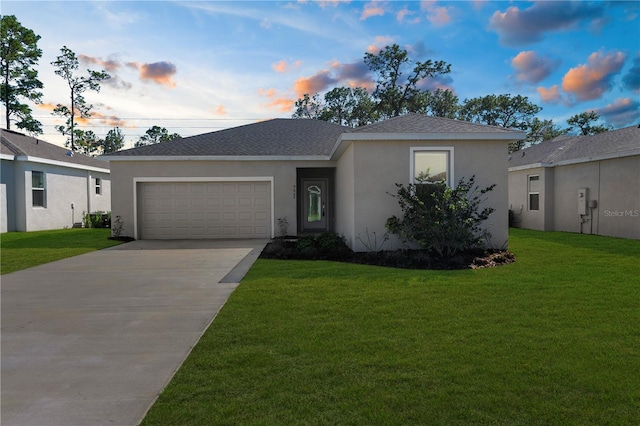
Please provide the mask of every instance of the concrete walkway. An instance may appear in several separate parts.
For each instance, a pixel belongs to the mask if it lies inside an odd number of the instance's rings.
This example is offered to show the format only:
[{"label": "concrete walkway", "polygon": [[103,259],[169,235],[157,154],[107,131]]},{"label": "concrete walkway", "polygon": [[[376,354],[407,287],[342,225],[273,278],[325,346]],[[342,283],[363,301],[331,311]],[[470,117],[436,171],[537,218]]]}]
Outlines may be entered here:
[{"label": "concrete walkway", "polygon": [[1,276],[1,425],[134,425],[139,423],[264,247],[266,241],[245,240],[241,241],[138,241]]}]

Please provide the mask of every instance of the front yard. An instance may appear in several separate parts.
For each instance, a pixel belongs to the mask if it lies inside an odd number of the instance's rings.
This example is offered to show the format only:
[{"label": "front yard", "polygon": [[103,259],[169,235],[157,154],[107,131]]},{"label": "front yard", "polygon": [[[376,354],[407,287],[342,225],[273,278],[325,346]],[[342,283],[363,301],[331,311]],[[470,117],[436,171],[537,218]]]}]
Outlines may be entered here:
[{"label": "front yard", "polygon": [[143,424],[442,424],[575,424],[640,425],[640,249],[640,241],[584,235],[540,232],[512,229],[510,249],[517,257],[517,263],[490,269],[451,271],[418,271],[321,261],[258,260],[146,417]]}]

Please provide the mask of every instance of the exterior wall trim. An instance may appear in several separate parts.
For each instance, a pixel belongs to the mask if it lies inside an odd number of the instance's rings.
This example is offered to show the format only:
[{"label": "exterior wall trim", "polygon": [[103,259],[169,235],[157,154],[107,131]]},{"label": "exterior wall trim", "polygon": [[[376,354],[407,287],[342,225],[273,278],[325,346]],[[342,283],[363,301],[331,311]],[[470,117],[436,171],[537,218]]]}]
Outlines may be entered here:
[{"label": "exterior wall trim", "polygon": [[110,170],[105,168],[100,168],[92,166],[83,165],[65,162],[36,157],[28,156],[15,156],[15,161],[32,162],[34,163],[45,164],[64,167],[74,169],[86,170],[93,171],[110,174]]},{"label": "exterior wall trim", "polygon": [[196,155],[192,156],[124,156],[104,157],[103,159],[110,162],[125,161],[326,161],[331,159],[330,156],[324,155],[300,156],[227,156]]},{"label": "exterior wall trim", "polygon": [[274,186],[274,177],[270,176],[256,177],[251,176],[247,177],[133,177],[133,217],[134,237],[138,240],[138,207],[137,184],[149,182],[253,182],[257,181],[270,183],[270,201],[271,205],[270,209],[271,219],[271,238],[275,237],[275,214],[274,197],[275,193]]}]

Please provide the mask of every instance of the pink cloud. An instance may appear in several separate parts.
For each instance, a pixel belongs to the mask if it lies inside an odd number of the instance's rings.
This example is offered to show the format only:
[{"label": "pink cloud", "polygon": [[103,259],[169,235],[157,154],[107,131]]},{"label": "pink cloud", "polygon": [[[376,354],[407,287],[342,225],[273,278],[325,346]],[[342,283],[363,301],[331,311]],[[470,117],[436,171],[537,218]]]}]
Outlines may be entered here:
[{"label": "pink cloud", "polygon": [[[286,62],[288,61],[282,60],[276,63],[272,64],[272,68],[277,72],[282,73],[289,71],[290,65],[290,64]],[[293,62],[292,66],[297,69],[302,63],[303,62],[299,60],[294,62]]]},{"label": "pink cloud", "polygon": [[270,102],[265,105],[266,108],[271,109],[275,109],[282,112],[286,112],[291,111],[295,103],[295,100],[283,96],[279,96],[277,91],[272,88],[267,90],[260,88],[258,91],[259,94],[268,98],[269,98]]},{"label": "pink cloud", "polygon": [[287,65],[286,61],[282,60],[278,62],[273,64],[272,63],[272,68],[277,72],[281,73],[285,73],[287,70]]},{"label": "pink cloud", "polygon": [[148,80],[158,84],[166,86],[170,88],[175,88],[176,84],[173,77],[177,72],[177,69],[175,65],[166,61],[160,61],[162,62],[149,63],[127,62],[127,66],[138,70],[140,80],[144,81]]},{"label": "pink cloud", "polygon": [[386,13],[384,9],[377,0],[373,0],[373,1],[365,5],[362,13],[359,20],[365,20],[371,17],[376,16],[382,16]]},{"label": "pink cloud", "polygon": [[397,21],[401,23],[404,21],[405,17],[413,15],[415,13],[412,11],[408,10],[406,6],[405,7],[396,13],[396,17]]},{"label": "pink cloud", "polygon": [[538,83],[550,75],[552,71],[556,68],[559,63],[560,62],[539,56],[533,51],[522,51],[512,59],[511,64],[517,71],[516,78],[519,81],[534,84]]},{"label": "pink cloud", "polygon": [[611,88],[613,78],[621,69],[625,61],[625,55],[621,52],[613,52],[605,55],[603,52],[594,52],[588,58],[587,63],[570,69],[563,78],[562,83],[562,89],[566,92],[572,95],[579,101],[586,101],[600,98],[603,94]]},{"label": "pink cloud", "polygon": [[601,19],[606,7],[602,4],[588,2],[544,1],[537,1],[527,8],[522,10],[517,6],[511,6],[504,12],[496,11],[490,19],[489,28],[497,33],[502,44],[510,46],[518,46],[540,41],[544,33],[575,28],[582,22]]},{"label": "pink cloud", "polygon": [[390,45],[394,42],[394,38],[387,36],[376,36],[374,42],[367,47],[367,53],[378,54],[385,46]]},{"label": "pink cloud", "polygon": [[562,96],[559,89],[559,85],[554,85],[549,88],[539,87],[537,89],[542,101],[548,103],[553,104],[557,104],[562,102]]},{"label": "pink cloud", "polygon": [[449,13],[449,8],[446,7],[436,6],[436,1],[432,0],[422,0],[421,3],[421,9],[427,12],[427,19],[435,26],[439,27],[448,24],[451,20]]},{"label": "pink cloud", "polygon": [[219,105],[214,109],[213,113],[216,115],[224,116],[228,114],[227,113],[225,106],[224,108],[224,105]]},{"label": "pink cloud", "polygon": [[597,108],[593,110],[607,122],[615,127],[622,127],[637,124],[640,108],[640,102],[627,98],[618,98],[612,103],[602,108]]},{"label": "pink cloud", "polygon": [[123,65],[119,61],[112,59],[103,60],[99,58],[87,55],[81,54],[78,57],[79,62],[85,64],[92,64],[104,69],[104,70],[112,72],[116,71]]},{"label": "pink cloud", "polygon": [[295,81],[294,86],[294,91],[298,97],[302,97],[305,93],[312,94],[323,91],[330,86],[335,84],[338,80],[332,76],[329,70],[321,70],[314,75],[309,77],[302,77]]}]

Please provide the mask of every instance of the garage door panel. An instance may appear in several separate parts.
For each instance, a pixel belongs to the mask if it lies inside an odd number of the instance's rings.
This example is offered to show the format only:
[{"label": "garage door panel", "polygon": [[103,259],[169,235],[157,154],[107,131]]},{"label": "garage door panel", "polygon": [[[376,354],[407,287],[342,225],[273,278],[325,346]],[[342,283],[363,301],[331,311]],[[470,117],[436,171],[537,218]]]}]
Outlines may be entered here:
[{"label": "garage door panel", "polygon": [[141,230],[141,238],[146,239],[240,238],[269,238],[271,233],[270,213],[270,183],[262,182],[157,182],[140,184]]}]

